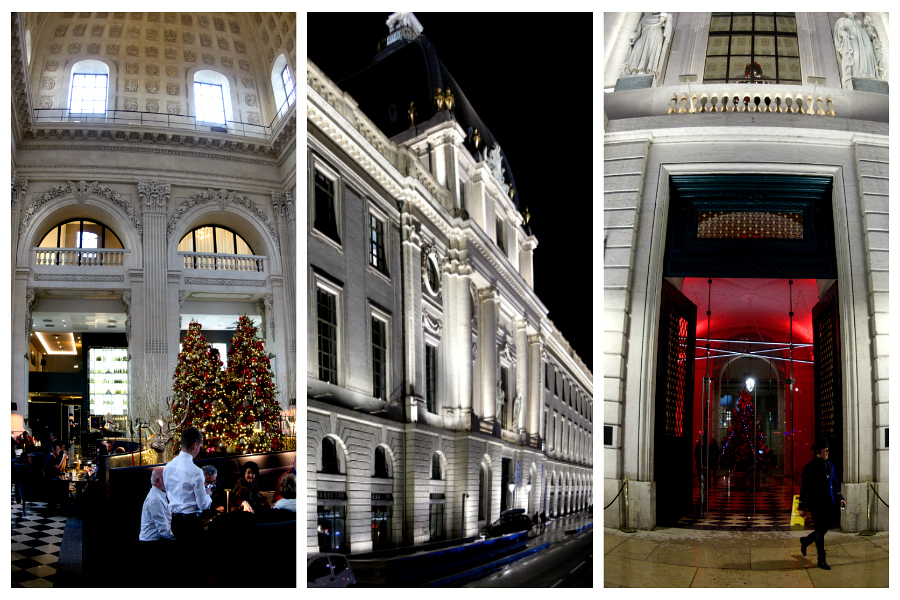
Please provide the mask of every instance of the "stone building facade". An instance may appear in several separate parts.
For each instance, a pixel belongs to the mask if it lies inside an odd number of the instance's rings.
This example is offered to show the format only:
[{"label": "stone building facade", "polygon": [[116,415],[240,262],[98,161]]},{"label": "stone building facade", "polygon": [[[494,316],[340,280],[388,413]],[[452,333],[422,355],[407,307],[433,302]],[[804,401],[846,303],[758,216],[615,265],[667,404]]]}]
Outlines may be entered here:
[{"label": "stone building facade", "polygon": [[[662,13],[604,13],[604,74],[604,496],[609,503],[628,479],[631,505],[627,523],[621,502],[604,513],[606,526],[650,528],[662,521],[663,500],[671,501],[663,471],[683,465],[689,482],[704,396],[703,382],[711,380],[711,418],[726,417],[725,360],[707,369],[699,359],[691,387],[677,398],[669,393],[661,322],[667,319],[665,299],[687,295],[691,277],[703,292],[689,298],[697,319],[696,350],[702,358],[707,331],[706,296],[740,278],[780,281],[783,310],[756,331],[742,330],[731,316],[734,335],[711,345],[731,349],[728,342],[797,344],[795,304],[798,278],[810,282],[809,307],[835,297],[836,338],[829,345],[806,324],[807,347],[817,346],[808,366],[808,389],[789,373],[787,352],[777,361],[742,348],[733,351],[771,371],[774,430],[795,453],[795,470],[810,460],[813,435],[828,433],[832,441],[831,460],[840,465],[848,506],[840,523],[846,532],[866,528],[867,481],[888,501],[888,339],[888,48],[887,14],[872,13]],[[801,266],[801,250],[767,234],[742,242],[739,235],[713,253],[691,221],[680,221],[688,197],[696,208],[714,196],[721,214],[777,214],[786,209],[782,200],[800,197],[822,184],[823,229],[811,229],[808,219],[802,237],[824,244],[817,258],[828,261],[824,271]],[[874,70],[858,77],[846,60],[841,31],[858,25],[856,42],[869,49]],[[671,458],[668,401],[694,403],[694,423],[686,422],[676,458]],[[830,391],[816,387],[826,355],[834,356],[834,372],[842,373]],[[636,55],[642,44],[657,44],[660,51],[649,60]],[[688,261],[676,264],[677,253],[704,247]],[[791,403],[809,415],[791,425]],[[723,313],[723,303],[711,302],[712,322]],[[748,287],[737,303],[759,301]],[[877,512],[879,529],[887,527],[887,508]],[[687,332],[679,340],[693,344]]]},{"label": "stone building facade", "polygon": [[[593,375],[546,316],[547,311],[533,290],[532,254],[537,244],[511,192],[512,173],[490,133],[469,105],[418,102],[414,127],[402,112],[384,111],[384,123],[364,110],[379,101],[364,97],[365,84],[346,79],[340,88],[308,59],[307,198],[307,550],[355,552],[473,535],[509,507],[560,515],[592,505]],[[403,75],[392,66],[409,52],[435,53],[412,13],[395,13],[388,22],[392,33],[375,64],[384,87]],[[455,100],[464,97],[447,73],[433,71],[427,76],[440,77]]]}]

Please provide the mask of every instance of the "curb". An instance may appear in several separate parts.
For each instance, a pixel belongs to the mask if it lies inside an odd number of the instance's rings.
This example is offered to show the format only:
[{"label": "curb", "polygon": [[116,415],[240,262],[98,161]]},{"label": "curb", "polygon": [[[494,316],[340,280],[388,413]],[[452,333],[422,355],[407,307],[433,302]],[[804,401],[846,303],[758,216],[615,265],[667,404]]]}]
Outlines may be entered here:
[{"label": "curb", "polygon": [[439,587],[460,579],[467,579],[475,576],[487,570],[496,568],[503,565],[523,558],[546,548],[552,543],[549,542],[524,551],[467,571],[437,580],[431,582],[426,585],[429,587]]},{"label": "curb", "polygon": [[591,522],[592,523],[588,523],[581,527],[577,529],[565,530],[565,534],[567,535],[577,533],[593,527],[593,523]]}]

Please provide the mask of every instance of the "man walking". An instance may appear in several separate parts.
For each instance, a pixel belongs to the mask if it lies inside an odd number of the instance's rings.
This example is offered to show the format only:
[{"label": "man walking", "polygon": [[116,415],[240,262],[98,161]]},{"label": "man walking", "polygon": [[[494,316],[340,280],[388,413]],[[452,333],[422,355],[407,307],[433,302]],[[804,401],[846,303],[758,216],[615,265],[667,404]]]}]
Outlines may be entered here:
[{"label": "man walking", "polygon": [[818,556],[818,567],[827,570],[831,568],[826,561],[826,553],[824,547],[824,537],[833,520],[840,517],[837,513],[837,502],[842,507],[847,505],[840,492],[840,485],[836,478],[834,466],[828,461],[829,449],[827,438],[820,438],[812,448],[816,456],[803,470],[799,502],[808,507],[813,519],[815,528],[813,532],[801,539],[801,553],[805,556],[808,545],[815,542]]}]

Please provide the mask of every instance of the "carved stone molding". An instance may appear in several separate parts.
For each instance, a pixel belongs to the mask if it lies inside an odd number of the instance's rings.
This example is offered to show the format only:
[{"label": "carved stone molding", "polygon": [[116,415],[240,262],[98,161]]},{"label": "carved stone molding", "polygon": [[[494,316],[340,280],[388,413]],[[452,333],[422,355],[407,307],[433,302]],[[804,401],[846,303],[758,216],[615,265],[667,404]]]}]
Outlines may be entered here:
[{"label": "carved stone molding", "polygon": [[240,196],[237,192],[233,192],[230,197],[230,202],[243,206],[253,212],[260,221],[266,225],[269,230],[276,245],[280,248],[280,242],[275,229],[269,218],[269,216],[264,209],[261,208],[255,203],[245,196]]},{"label": "carved stone molding", "polygon": [[294,201],[290,192],[285,189],[284,193],[271,192],[273,208],[277,221],[286,221],[290,222],[295,220],[295,206]]},{"label": "carved stone molding", "polygon": [[130,347],[131,335],[131,316],[130,311],[132,296],[130,291],[125,291],[123,294],[122,299],[126,316],[125,325],[126,341],[128,346]]},{"label": "carved stone molding", "polygon": [[192,285],[207,285],[230,286],[240,286],[265,287],[265,281],[255,280],[249,281],[237,279],[215,279],[193,278],[185,278],[185,284]]},{"label": "carved stone molding", "polygon": [[235,191],[230,192],[224,189],[216,190],[209,188],[206,193],[193,194],[180,204],[169,220],[166,231],[167,241],[174,232],[179,221],[192,209],[197,206],[203,205],[211,201],[216,202],[224,211],[228,202],[241,205],[253,212],[256,217],[267,226],[277,247],[281,248],[277,233],[266,212],[245,196],[241,196]]},{"label": "carved stone molding", "polygon": [[180,291],[178,297],[179,307],[182,307],[187,295],[187,293],[183,291]]},{"label": "carved stone molding", "polygon": [[28,181],[27,177],[19,177],[13,176],[12,181],[12,203],[14,208],[18,208],[24,200],[25,198]]},{"label": "carved stone molding", "polygon": [[440,337],[442,333],[442,321],[439,319],[430,315],[427,311],[423,311],[422,316],[422,323],[424,329]]},{"label": "carved stone molding", "polygon": [[167,184],[156,181],[152,181],[148,183],[142,182],[138,182],[138,193],[144,212],[166,212],[167,204],[171,194],[171,184]]},{"label": "carved stone molding", "polygon": [[45,274],[38,274],[34,276],[36,281],[67,281],[90,282],[124,282],[124,276],[120,275],[67,275]]},{"label": "carved stone molding", "polygon": [[119,192],[97,182],[89,183],[82,181],[77,184],[71,181],[64,184],[60,184],[52,187],[35,199],[26,211],[19,229],[20,236],[22,235],[31,219],[38,213],[45,204],[55,199],[69,195],[74,196],[81,204],[90,196],[100,197],[109,200],[128,215],[139,235],[142,239],[142,224],[130,202],[126,200],[124,195]]}]

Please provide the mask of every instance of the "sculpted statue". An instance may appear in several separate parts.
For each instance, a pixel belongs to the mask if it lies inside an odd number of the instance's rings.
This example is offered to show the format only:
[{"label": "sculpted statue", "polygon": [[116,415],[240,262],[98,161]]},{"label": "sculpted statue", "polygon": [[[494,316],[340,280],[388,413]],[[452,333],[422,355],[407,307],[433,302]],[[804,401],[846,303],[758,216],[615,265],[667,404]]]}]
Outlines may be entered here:
[{"label": "sculpted statue", "polygon": [[840,69],[842,86],[846,89],[850,88],[851,77],[858,77],[878,79],[883,79],[885,70],[882,66],[883,56],[883,48],[870,17],[866,16],[864,23],[855,18],[856,13],[847,12],[845,17],[838,20],[835,25],[834,32],[834,43],[837,59]]},{"label": "sculpted statue", "polygon": [[505,183],[505,169],[501,166],[502,160],[501,151],[499,145],[495,143],[486,153],[485,160],[490,168],[494,176],[500,184],[504,192],[508,194],[509,185]]},{"label": "sculpted statue", "polygon": [[513,414],[512,429],[514,430],[518,429],[519,423],[519,417],[521,412],[522,404],[522,398],[519,392],[514,399]]},{"label": "sculpted statue", "polygon": [[502,381],[498,380],[497,384],[496,403],[496,416],[499,420],[505,401],[505,393],[502,385]]},{"label": "sculpted statue", "polygon": [[631,35],[629,39],[631,47],[622,69],[625,75],[648,74],[659,75],[660,61],[664,44],[669,35],[666,27],[668,19],[668,13],[647,13],[641,19],[636,29]]}]

